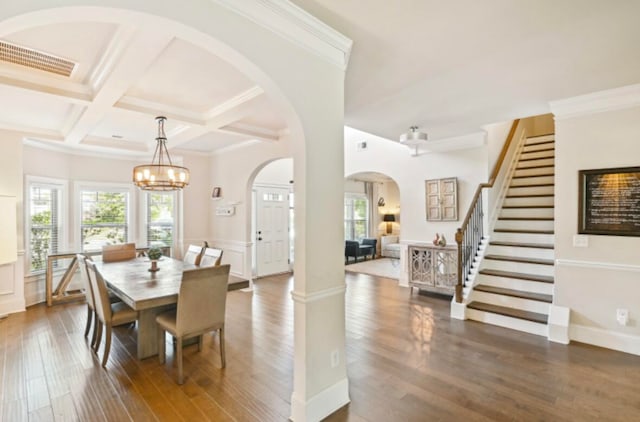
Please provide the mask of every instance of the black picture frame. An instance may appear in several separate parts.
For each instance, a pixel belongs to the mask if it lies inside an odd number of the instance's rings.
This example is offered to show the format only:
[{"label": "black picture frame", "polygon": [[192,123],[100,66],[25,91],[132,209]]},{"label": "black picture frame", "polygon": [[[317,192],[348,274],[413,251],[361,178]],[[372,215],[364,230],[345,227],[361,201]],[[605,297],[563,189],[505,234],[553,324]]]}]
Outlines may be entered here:
[{"label": "black picture frame", "polygon": [[629,236],[640,236],[640,167],[623,167],[619,168],[579,170],[579,191],[578,234]]},{"label": "black picture frame", "polygon": [[221,196],[221,188],[219,187],[214,187],[212,191],[212,193],[211,197],[214,199],[219,199]]}]

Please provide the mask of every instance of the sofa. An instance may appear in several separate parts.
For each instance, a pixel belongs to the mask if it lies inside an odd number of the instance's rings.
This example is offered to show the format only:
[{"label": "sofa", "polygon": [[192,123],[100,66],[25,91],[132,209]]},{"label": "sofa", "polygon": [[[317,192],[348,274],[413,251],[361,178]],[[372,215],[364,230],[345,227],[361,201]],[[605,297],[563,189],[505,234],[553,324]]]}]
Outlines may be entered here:
[{"label": "sofa", "polygon": [[400,258],[401,245],[399,242],[399,236],[395,235],[387,235],[381,237],[381,256],[385,257],[396,258]]},{"label": "sofa", "polygon": [[355,262],[358,262],[358,258],[363,256],[366,261],[368,254],[373,259],[375,258],[377,243],[377,239],[363,239],[361,243],[355,241],[345,240],[345,263],[348,263],[350,257],[353,257]]}]

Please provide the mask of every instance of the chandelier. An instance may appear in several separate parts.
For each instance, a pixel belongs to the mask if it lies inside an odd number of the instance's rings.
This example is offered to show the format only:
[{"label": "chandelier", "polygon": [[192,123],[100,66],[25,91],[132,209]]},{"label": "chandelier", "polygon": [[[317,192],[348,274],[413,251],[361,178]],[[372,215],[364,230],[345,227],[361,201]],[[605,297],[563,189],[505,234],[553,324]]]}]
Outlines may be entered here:
[{"label": "chandelier", "polygon": [[184,167],[173,165],[166,144],[167,139],[164,130],[164,124],[166,117],[160,116],[156,118],[158,125],[158,136],[156,137],[157,145],[151,163],[137,166],[133,170],[133,180],[134,184],[143,190],[160,191],[165,191],[180,190],[189,184],[190,175],[188,169]]}]

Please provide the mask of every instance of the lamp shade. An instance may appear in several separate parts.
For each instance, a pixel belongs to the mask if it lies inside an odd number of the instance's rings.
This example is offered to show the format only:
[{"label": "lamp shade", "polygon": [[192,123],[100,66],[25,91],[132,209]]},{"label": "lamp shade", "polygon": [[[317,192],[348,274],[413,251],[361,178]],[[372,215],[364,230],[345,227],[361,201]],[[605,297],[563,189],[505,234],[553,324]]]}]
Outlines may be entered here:
[{"label": "lamp shade", "polygon": [[383,221],[386,222],[395,222],[395,215],[393,214],[385,214],[383,218]]}]

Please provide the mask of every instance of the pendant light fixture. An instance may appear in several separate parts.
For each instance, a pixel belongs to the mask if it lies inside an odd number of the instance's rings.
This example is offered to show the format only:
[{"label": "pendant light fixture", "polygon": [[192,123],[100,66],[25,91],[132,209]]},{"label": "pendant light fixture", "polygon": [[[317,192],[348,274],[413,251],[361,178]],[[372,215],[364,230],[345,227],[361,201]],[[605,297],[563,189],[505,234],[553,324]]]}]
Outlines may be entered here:
[{"label": "pendant light fixture", "polygon": [[426,133],[420,132],[418,126],[411,126],[408,132],[400,135],[399,142],[404,145],[405,145],[412,150],[412,155],[417,157],[418,153],[419,146],[427,142],[428,137]]},{"label": "pendant light fixture", "polygon": [[180,190],[189,184],[190,174],[188,169],[184,167],[173,165],[166,144],[167,139],[164,130],[164,123],[167,119],[163,115],[156,118],[158,125],[158,132],[156,148],[151,163],[134,167],[133,172],[133,180],[134,184],[143,190],[158,191],[165,191]]}]

